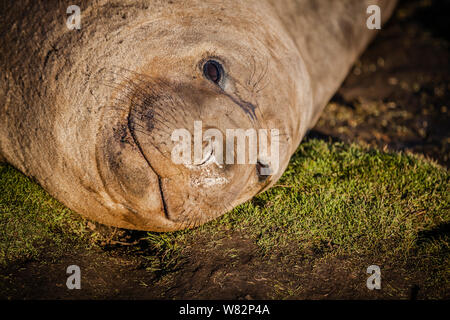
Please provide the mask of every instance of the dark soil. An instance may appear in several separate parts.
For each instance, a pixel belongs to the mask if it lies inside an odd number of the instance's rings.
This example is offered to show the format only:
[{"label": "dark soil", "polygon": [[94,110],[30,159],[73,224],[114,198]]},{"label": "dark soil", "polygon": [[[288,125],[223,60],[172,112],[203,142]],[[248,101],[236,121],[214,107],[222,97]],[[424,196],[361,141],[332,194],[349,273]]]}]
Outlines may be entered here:
[{"label": "dark soil", "polygon": [[382,31],[356,64],[344,83],[328,106],[314,129],[313,134],[325,137],[330,136],[339,140],[350,141],[362,141],[381,148],[387,147],[392,150],[405,150],[423,154],[448,167],[450,163],[449,145],[450,141],[449,118],[450,85],[449,80],[449,43],[448,32],[450,28],[448,16],[450,5],[450,1],[403,1],[397,10],[396,15]]},{"label": "dark soil", "polygon": [[[303,254],[301,259],[293,261],[281,256],[263,256],[253,242],[237,232],[211,244],[210,239],[199,239],[193,247],[184,249],[183,256],[171,270],[149,271],[147,261],[140,253],[147,249],[137,240],[146,233],[119,230],[113,239],[135,245],[105,244],[99,249],[85,251],[77,249],[56,260],[43,258],[38,261],[28,261],[3,271],[0,280],[0,298],[19,299],[272,299],[280,298],[305,299],[408,299],[450,298],[449,288],[428,285],[431,275],[423,271],[427,262],[420,259],[410,258],[406,261],[382,261],[378,256],[328,256],[313,249]],[[449,40],[447,32],[450,28],[448,16],[450,10],[449,1],[403,1],[397,10],[396,16],[386,25],[355,66],[343,85],[326,109],[309,137],[365,143],[382,148],[421,153],[448,167],[449,163],[449,100]],[[82,290],[68,290],[66,286],[66,267],[72,264],[80,266],[82,273]],[[368,290],[366,286],[367,267],[374,264],[382,267],[382,290]],[[117,230],[101,227],[110,233]],[[437,229],[436,233],[449,232]]]}]

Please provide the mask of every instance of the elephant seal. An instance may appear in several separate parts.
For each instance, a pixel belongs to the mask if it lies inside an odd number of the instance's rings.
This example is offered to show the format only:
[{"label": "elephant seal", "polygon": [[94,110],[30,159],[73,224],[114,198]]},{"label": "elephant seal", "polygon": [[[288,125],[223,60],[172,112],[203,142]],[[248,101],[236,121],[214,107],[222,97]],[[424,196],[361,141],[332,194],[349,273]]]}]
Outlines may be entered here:
[{"label": "elephant seal", "polygon": [[[2,2],[1,25],[0,157],[34,179],[53,196],[81,215],[105,224],[124,228],[157,231],[169,231],[197,226],[218,216],[273,185],[281,175],[305,133],[314,125],[322,109],[343,80],[351,66],[377,31],[366,28],[367,6],[374,4],[380,6],[383,21],[392,13],[396,1],[272,0],[232,1],[201,0],[179,1],[126,0],[81,2],[80,30],[67,28],[67,4],[57,0],[31,1]],[[209,159],[192,165],[174,162],[170,155],[176,145],[172,135],[175,129],[184,128],[192,133],[197,122],[204,131],[214,127],[224,134],[226,129],[276,129],[279,133],[279,168],[270,175],[262,176],[259,170],[269,165],[260,159],[255,163],[239,164],[217,163]]]}]

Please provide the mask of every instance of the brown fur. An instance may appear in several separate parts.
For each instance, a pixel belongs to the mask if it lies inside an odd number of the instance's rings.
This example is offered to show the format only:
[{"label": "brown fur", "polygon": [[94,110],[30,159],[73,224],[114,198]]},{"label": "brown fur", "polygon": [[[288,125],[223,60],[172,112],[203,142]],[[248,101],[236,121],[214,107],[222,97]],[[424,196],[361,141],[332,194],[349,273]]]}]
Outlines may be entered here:
[{"label": "brown fur", "polygon": [[[325,104],[340,85],[352,64],[376,32],[365,27],[368,4],[379,4],[384,20],[391,14],[395,1],[327,0],[282,0],[225,1],[205,0],[179,1],[81,1],[81,31],[68,30],[66,26],[66,4],[59,1],[2,2],[0,82],[0,157],[36,180],[56,198],[86,217],[107,224],[125,228],[162,231],[181,229],[198,225],[216,217],[274,184],[280,176],[307,130],[313,126]],[[193,184],[204,172],[173,164],[170,159],[170,132],[179,127],[192,129],[194,120],[202,120],[205,128],[276,128],[280,130],[280,171],[265,181],[258,178],[254,165],[226,165],[222,168],[210,167],[209,175],[225,177],[230,183],[206,187]],[[228,77],[224,91],[205,79],[199,65],[211,56],[222,62]],[[255,119],[248,115],[254,111]]]}]

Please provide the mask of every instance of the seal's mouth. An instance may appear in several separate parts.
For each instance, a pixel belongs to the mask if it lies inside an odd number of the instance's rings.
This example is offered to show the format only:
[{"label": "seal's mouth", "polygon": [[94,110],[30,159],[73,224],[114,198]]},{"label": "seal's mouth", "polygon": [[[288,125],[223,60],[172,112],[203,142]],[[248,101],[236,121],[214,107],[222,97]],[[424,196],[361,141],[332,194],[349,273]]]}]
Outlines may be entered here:
[{"label": "seal's mouth", "polygon": [[171,135],[162,135],[163,128],[159,127],[159,123],[152,127],[152,131],[142,130],[147,119],[137,110],[130,107],[127,121],[128,129],[134,143],[150,169],[157,177],[161,208],[167,220],[183,228],[195,227],[211,220],[229,210],[235,205],[241,202],[244,198],[264,190],[270,184],[271,176],[270,165],[264,159],[258,158],[255,164],[244,163],[240,164],[227,164],[219,162],[221,150],[216,160],[215,144],[210,140],[202,146],[202,158],[192,164],[176,164],[165,156],[173,146],[167,143]]},{"label": "seal's mouth", "polygon": [[215,157],[215,151],[213,146],[210,142],[206,148],[206,151],[204,156],[200,163],[196,166],[200,167],[214,163],[218,164],[220,166],[217,162],[216,158]]},{"label": "seal's mouth", "polygon": [[200,166],[207,164],[213,160],[213,153],[214,151],[211,147],[209,154],[208,152],[202,161],[199,165]]}]

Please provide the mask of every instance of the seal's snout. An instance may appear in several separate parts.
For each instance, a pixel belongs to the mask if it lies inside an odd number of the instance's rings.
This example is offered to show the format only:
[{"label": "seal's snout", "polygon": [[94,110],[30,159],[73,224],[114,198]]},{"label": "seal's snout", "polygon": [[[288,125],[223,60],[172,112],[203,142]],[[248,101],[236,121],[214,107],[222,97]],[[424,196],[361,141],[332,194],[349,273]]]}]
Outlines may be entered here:
[{"label": "seal's snout", "polygon": [[258,160],[256,166],[257,176],[258,174],[258,180],[261,182],[268,180],[273,173],[273,171],[270,165],[270,164],[263,160],[259,159]]},{"label": "seal's snout", "polygon": [[[272,86],[270,79],[276,79],[280,70],[262,60],[256,60],[245,55],[221,54],[221,48],[215,48],[187,51],[178,58],[158,56],[137,72],[127,73],[120,82],[110,114],[106,116],[107,127],[102,132],[117,132],[104,143],[106,152],[103,158],[109,166],[103,175],[114,176],[116,184],[109,183],[106,187],[112,199],[132,212],[132,218],[147,220],[149,225],[159,225],[164,230],[173,230],[196,226],[217,217],[269,187],[279,177],[278,144],[273,142],[280,136],[287,137],[292,126],[291,122],[282,121],[281,112],[276,112],[267,107],[274,105],[284,106],[297,100],[289,100],[291,87],[279,87],[276,95],[264,93]],[[289,144],[284,141],[281,163],[287,163]],[[111,177],[105,177],[104,181],[112,181]],[[140,220],[136,224],[143,225]]]},{"label": "seal's snout", "polygon": [[[158,65],[145,66],[144,71],[126,76],[117,91],[112,108],[105,115],[105,127],[102,131],[107,136],[99,150],[99,163],[107,162],[106,168],[100,168],[104,181],[116,181],[105,186],[108,191],[108,199],[132,213],[124,214],[131,224],[142,226],[145,220],[151,230],[174,230],[197,226],[217,217],[269,187],[278,176],[278,163],[268,156],[273,153],[274,140],[279,134],[277,128],[272,136],[272,129],[276,128],[276,122],[268,122],[260,107],[257,97],[266,85],[260,84],[267,70],[258,75],[255,70],[245,82],[236,77],[239,64],[218,56],[206,54],[202,57],[195,56],[179,61],[158,61]],[[266,152],[260,153],[263,144]],[[163,64],[166,68],[158,69]]]},{"label": "seal's snout", "polygon": [[[124,85],[120,87],[111,109],[103,116],[109,120],[105,123],[103,145],[98,148],[99,156],[98,163],[107,163],[99,169],[104,181],[115,181],[106,185],[108,202],[111,207],[121,206],[124,210],[132,211],[132,215],[126,214],[129,224],[141,226],[146,220],[153,230],[173,230],[197,226],[222,214],[241,202],[243,197],[248,197],[249,185],[261,184],[268,177],[263,175],[262,170],[267,167],[263,162],[248,164],[226,163],[227,130],[246,130],[254,128],[254,123],[243,108],[226,94],[222,87],[226,80],[225,68],[218,61],[209,59],[200,64],[198,81],[176,81],[158,77],[139,74],[127,78]],[[260,169],[255,172],[255,165]]]}]

